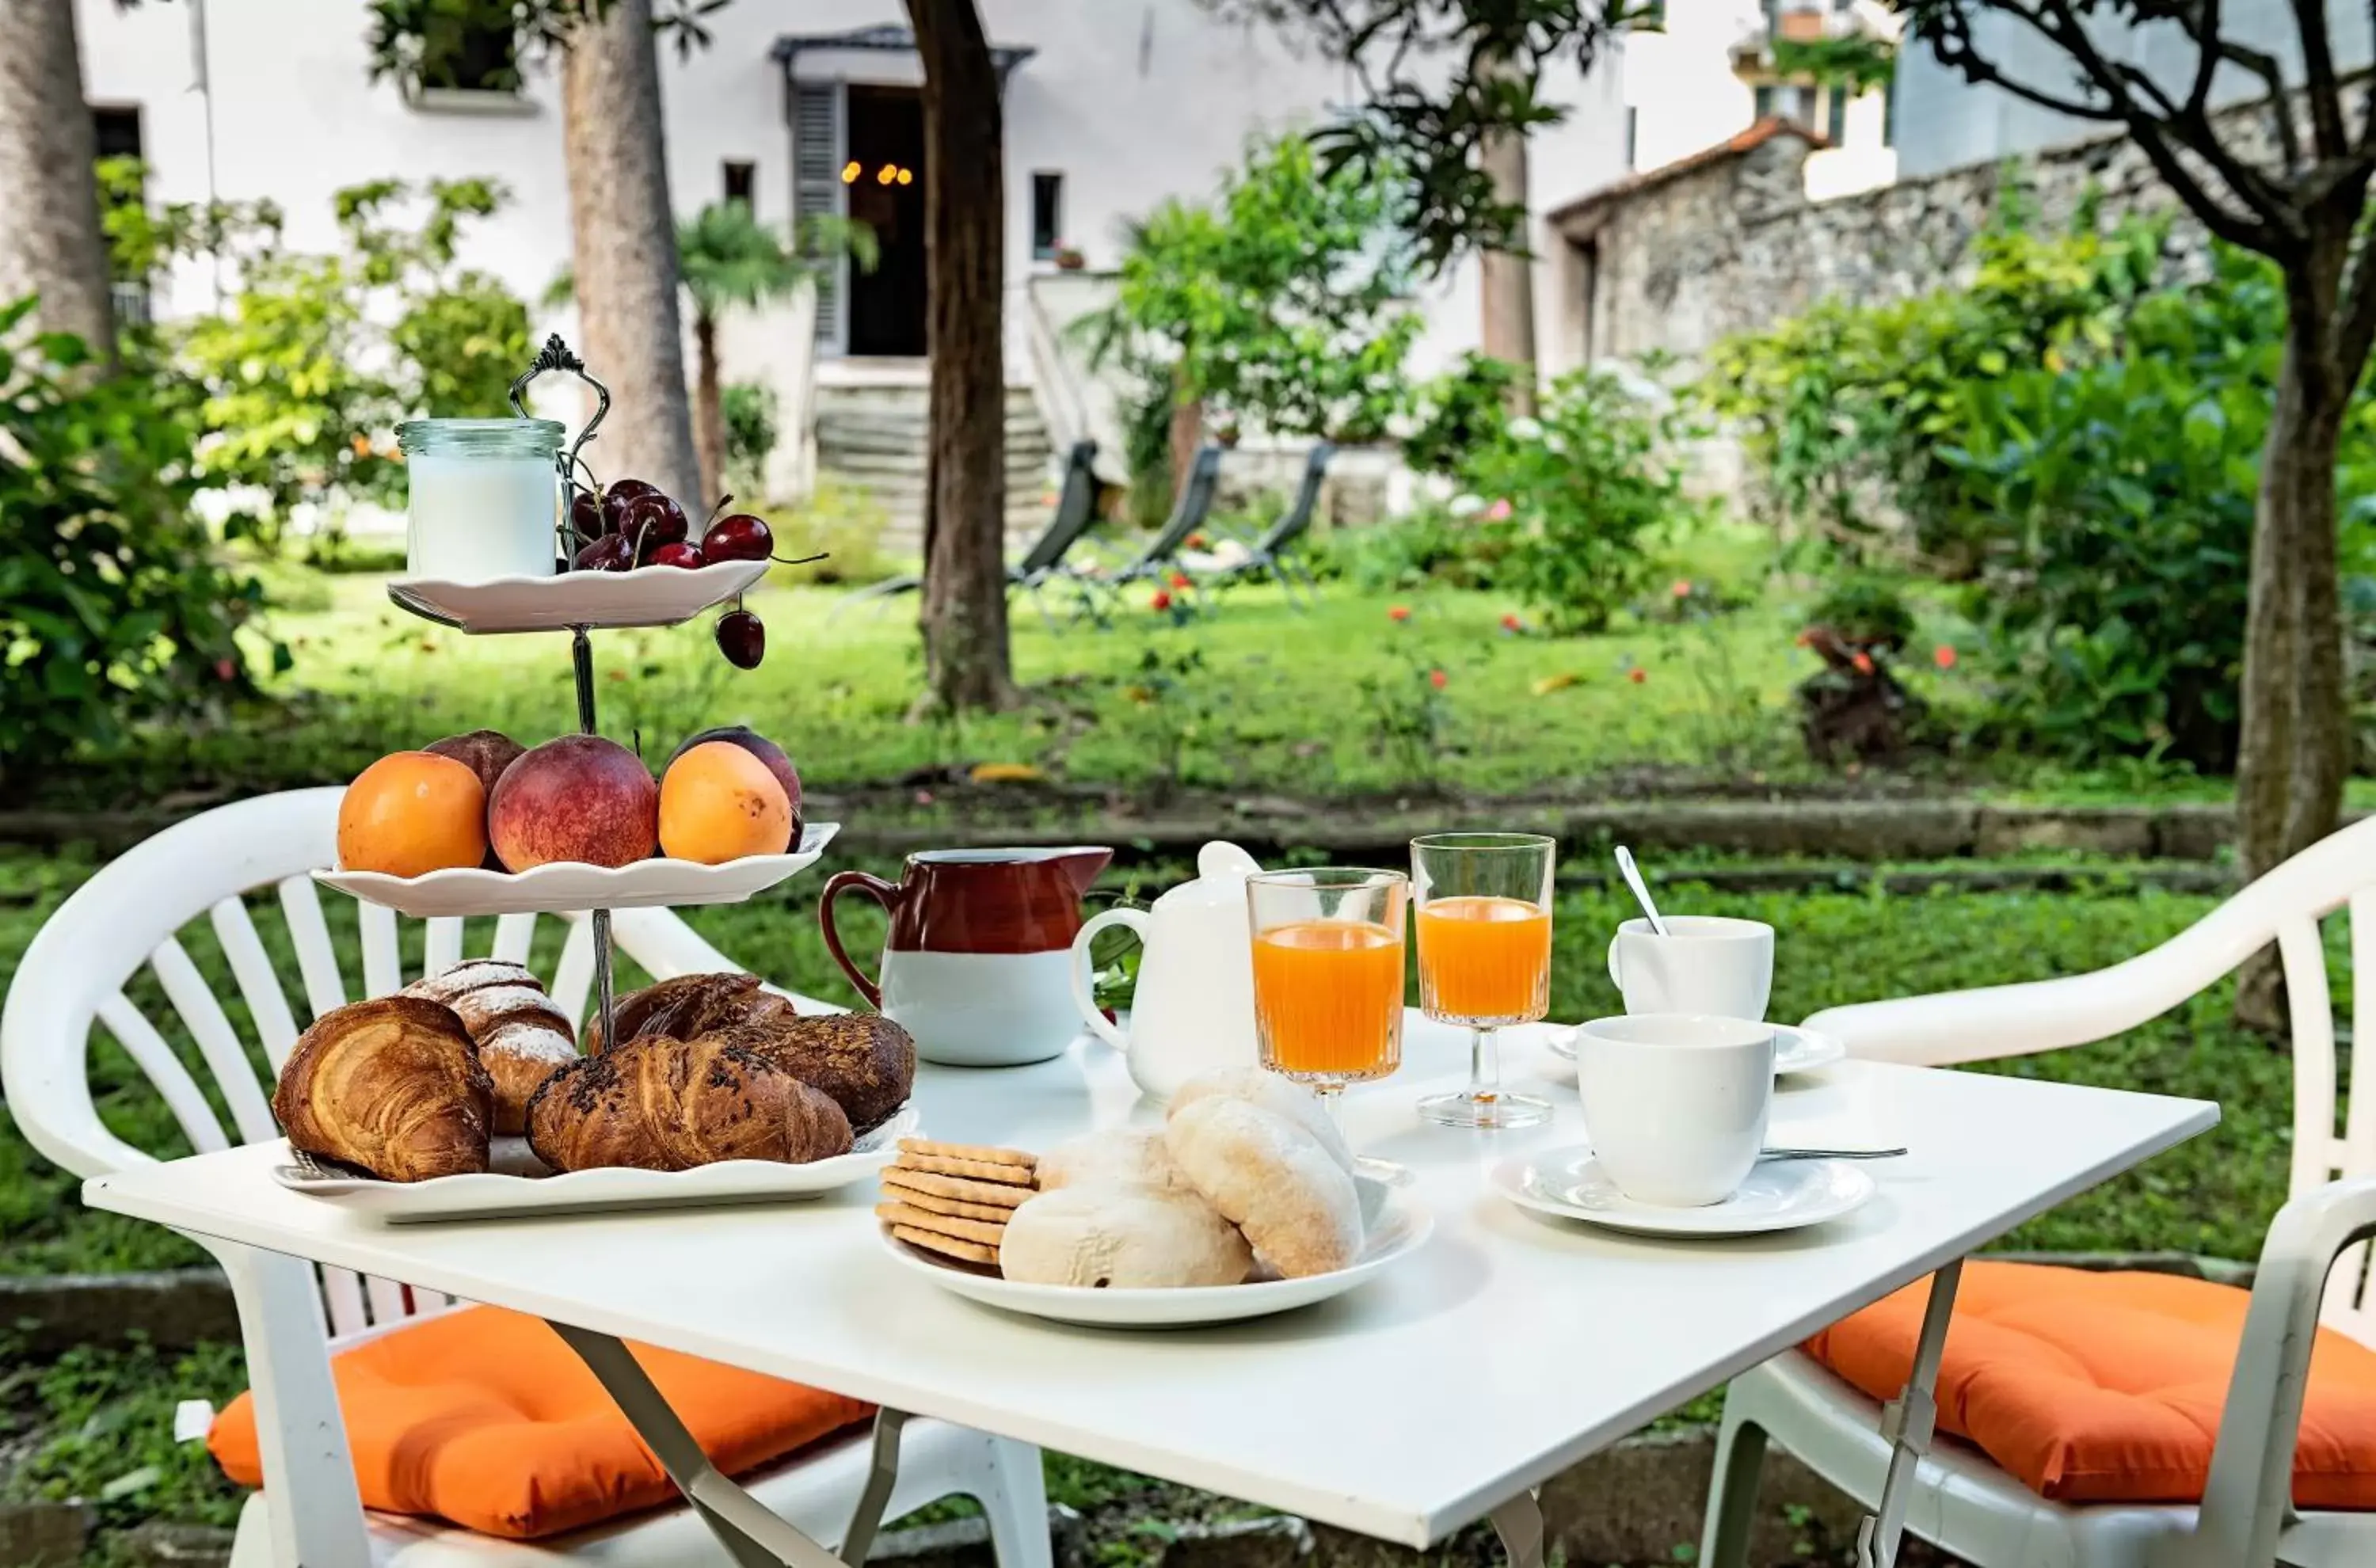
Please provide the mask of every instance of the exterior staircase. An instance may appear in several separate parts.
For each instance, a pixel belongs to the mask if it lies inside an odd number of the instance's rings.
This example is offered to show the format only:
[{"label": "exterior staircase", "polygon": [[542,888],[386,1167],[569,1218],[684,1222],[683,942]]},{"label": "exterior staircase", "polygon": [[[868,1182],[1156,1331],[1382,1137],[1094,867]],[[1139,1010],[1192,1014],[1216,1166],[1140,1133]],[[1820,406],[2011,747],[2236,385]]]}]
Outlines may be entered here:
[{"label": "exterior staircase", "polygon": [[[928,452],[928,390],[922,367],[889,371],[821,375],[814,396],[816,469],[819,479],[867,491],[886,514],[883,546],[893,554],[921,555],[922,511]],[[1032,389],[1011,386],[1005,392],[1006,529],[1011,554],[1019,552],[1049,521],[1051,444]]]}]

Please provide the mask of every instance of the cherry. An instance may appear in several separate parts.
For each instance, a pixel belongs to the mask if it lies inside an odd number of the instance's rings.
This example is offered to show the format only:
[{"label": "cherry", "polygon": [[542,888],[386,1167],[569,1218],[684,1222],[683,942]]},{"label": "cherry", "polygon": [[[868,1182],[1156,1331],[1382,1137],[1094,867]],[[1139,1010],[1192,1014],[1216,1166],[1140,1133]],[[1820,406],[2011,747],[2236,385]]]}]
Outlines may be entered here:
[{"label": "cherry", "polygon": [[646,564],[653,565],[665,565],[694,569],[706,565],[704,553],[697,546],[680,540],[659,545],[648,553]]},{"label": "cherry", "polygon": [[660,494],[656,486],[636,479],[622,479],[613,481],[604,490],[600,505],[600,512],[607,532],[623,532],[625,514],[631,505],[647,495]]},{"label": "cherry", "polygon": [[590,542],[610,530],[606,528],[600,497],[592,492],[579,491],[573,494],[569,511],[569,524],[572,536],[581,544]]},{"label": "cherry", "polygon": [[772,556],[773,540],[768,523],[753,514],[731,514],[712,524],[703,537],[700,544],[706,558],[712,560],[764,560]]},{"label": "cherry", "polygon": [[667,496],[655,493],[632,501],[625,511],[621,531],[636,540],[639,552],[646,552],[660,545],[685,540],[690,528],[683,508]]},{"label": "cherry", "polygon": [[765,626],[756,615],[746,610],[737,609],[721,615],[716,625],[715,636],[719,649],[731,664],[745,671],[757,668],[765,657]]},{"label": "cherry", "polygon": [[623,572],[632,569],[636,564],[634,544],[626,536],[613,533],[598,538],[579,550],[571,561],[574,570]]}]

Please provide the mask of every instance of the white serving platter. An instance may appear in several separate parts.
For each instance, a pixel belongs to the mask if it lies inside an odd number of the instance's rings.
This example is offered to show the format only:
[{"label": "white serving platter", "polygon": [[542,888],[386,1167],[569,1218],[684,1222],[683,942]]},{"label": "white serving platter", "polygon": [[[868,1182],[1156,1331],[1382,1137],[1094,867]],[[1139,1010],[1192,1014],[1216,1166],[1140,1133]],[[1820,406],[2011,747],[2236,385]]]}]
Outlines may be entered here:
[{"label": "white serving platter", "polygon": [[610,1167],[553,1175],[539,1163],[521,1136],[499,1136],[493,1141],[490,1170],[408,1183],[386,1181],[327,1164],[295,1149],[272,1170],[274,1181],[283,1188],[328,1201],[390,1224],[420,1223],[807,1200],[874,1178],[896,1156],[898,1138],[914,1134],[919,1116],[911,1102],[888,1121],[858,1138],[851,1153],[803,1164],[735,1159],[673,1172]]},{"label": "white serving platter", "polygon": [[553,862],[517,873],[476,868],[452,868],[408,879],[374,872],[327,869],[311,873],[321,884],[413,918],[568,912],[653,907],[680,907],[742,901],[814,865],[837,832],[838,823],[807,823],[798,849],[787,854],[746,857],[712,865],[659,857],[612,869],[580,862]]},{"label": "white serving platter", "polygon": [[399,578],[387,584],[388,597],[397,604],[426,618],[476,635],[558,630],[673,625],[747,590],[767,572],[767,561],[727,561],[691,569],[656,564],[624,572],[576,571],[544,577],[505,576],[469,584],[432,578]]},{"label": "white serving platter", "polygon": [[1167,1289],[1104,1289],[1019,1283],[936,1256],[878,1230],[884,1247],[897,1264],[944,1289],[989,1306],[1057,1322],[1102,1327],[1160,1328],[1194,1326],[1265,1316],[1323,1301],[1354,1289],[1420,1249],[1433,1230],[1432,1216],[1413,1199],[1396,1194],[1387,1197],[1370,1224],[1362,1253],[1347,1268],[1302,1278],[1261,1280],[1232,1286]]},{"label": "white serving platter", "polygon": [[[1844,1042],[1832,1035],[1787,1025],[1771,1025],[1775,1038],[1775,1072],[1778,1075],[1811,1072],[1845,1059],[1847,1053]],[[1567,1028],[1550,1036],[1547,1046],[1554,1055],[1572,1062],[1575,1057],[1575,1030]]]}]

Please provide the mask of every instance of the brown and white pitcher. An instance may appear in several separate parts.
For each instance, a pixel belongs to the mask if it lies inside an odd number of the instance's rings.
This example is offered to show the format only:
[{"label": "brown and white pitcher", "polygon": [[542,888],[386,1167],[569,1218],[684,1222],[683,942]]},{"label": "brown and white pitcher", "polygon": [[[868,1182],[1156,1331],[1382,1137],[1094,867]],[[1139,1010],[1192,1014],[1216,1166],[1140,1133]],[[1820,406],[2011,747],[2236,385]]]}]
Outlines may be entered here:
[{"label": "brown and white pitcher", "polygon": [[[863,996],[912,1035],[923,1060],[952,1065],[997,1067],[1042,1061],[1059,1054],[1080,1032],[1071,988],[1071,946],[1082,922],[1080,901],[1113,852],[1102,847],[930,850],[909,856],[897,885],[855,870],[830,876],[819,899],[820,924],[829,951]],[[834,921],[834,900],[847,890],[880,902],[891,918],[878,983],[860,969],[846,951]]]}]

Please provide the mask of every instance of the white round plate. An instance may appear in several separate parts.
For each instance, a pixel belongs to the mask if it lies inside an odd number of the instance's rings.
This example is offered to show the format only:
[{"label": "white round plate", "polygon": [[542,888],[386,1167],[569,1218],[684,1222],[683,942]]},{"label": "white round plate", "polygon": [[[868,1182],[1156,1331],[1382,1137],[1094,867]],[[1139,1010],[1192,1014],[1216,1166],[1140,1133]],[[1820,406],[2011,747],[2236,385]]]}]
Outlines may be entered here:
[{"label": "white round plate", "polygon": [[[1846,1045],[1835,1036],[1793,1026],[1772,1024],[1776,1047],[1776,1075],[1808,1073],[1847,1058]],[[1554,1033],[1547,1042],[1551,1052],[1566,1061],[1575,1060],[1575,1031],[1572,1028]]]},{"label": "white round plate", "polygon": [[1669,1236],[1714,1237],[1752,1234],[1812,1225],[1850,1213],[1867,1202],[1877,1190],[1871,1174],[1849,1161],[1812,1159],[1767,1160],[1754,1166],[1737,1192],[1722,1203],[1700,1207],[1673,1207],[1641,1204],[1626,1197],[1585,1146],[1507,1158],[1493,1169],[1489,1179],[1496,1190],[1518,1206],[1539,1212],[1624,1230]]},{"label": "white round plate", "polygon": [[1389,1198],[1371,1224],[1362,1253],[1350,1266],[1325,1275],[1226,1286],[1170,1289],[1103,1289],[1018,1283],[937,1257],[880,1231],[884,1245],[895,1260],[942,1288],[981,1303],[1049,1320],[1096,1326],[1149,1328],[1193,1326],[1264,1316],[1319,1302],[1357,1288],[1425,1244],[1432,1229],[1432,1215],[1413,1200],[1398,1195]]},{"label": "white round plate", "polygon": [[915,1134],[919,1115],[911,1104],[857,1140],[851,1153],[802,1164],[748,1159],[723,1161],[678,1172],[609,1167],[554,1175],[538,1161],[520,1136],[493,1138],[489,1170],[409,1183],[390,1182],[335,1167],[291,1149],[290,1162],[273,1167],[275,1182],[294,1192],[333,1201],[387,1223],[415,1223],[802,1200],[873,1179],[896,1157],[898,1139]]},{"label": "white round plate", "polygon": [[576,571],[544,577],[505,576],[471,584],[430,578],[400,578],[387,584],[388,598],[410,612],[474,635],[554,630],[581,626],[592,628],[673,625],[748,589],[765,575],[770,564],[765,561],[727,561],[691,569],[656,564],[624,572]]},{"label": "white round plate", "polygon": [[476,868],[441,870],[410,879],[374,872],[323,870],[311,873],[318,883],[415,918],[686,906],[742,901],[814,864],[838,830],[838,823],[809,823],[797,852],[768,856],[748,856],[713,865],[658,857],[612,869],[579,862],[552,862],[517,873]]}]

